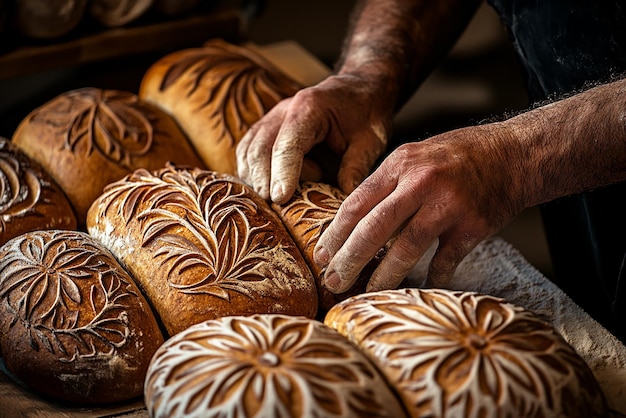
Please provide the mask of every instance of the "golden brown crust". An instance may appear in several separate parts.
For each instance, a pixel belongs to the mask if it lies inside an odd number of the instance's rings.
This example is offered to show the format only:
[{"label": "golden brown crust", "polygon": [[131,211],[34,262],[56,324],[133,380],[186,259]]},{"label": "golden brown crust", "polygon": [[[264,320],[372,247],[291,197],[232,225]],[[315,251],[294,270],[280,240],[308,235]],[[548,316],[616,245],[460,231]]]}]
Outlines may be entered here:
[{"label": "golden brown crust", "polygon": [[39,165],[31,160],[5,138],[0,137],[0,246],[10,239],[28,231],[38,230],[61,229],[74,230],[77,226],[77,221],[69,201],[59,187]]},{"label": "golden brown crust", "polygon": [[174,334],[198,322],[227,315],[243,315],[259,313],[278,313],[313,317],[317,309],[317,296],[313,277],[296,246],[277,216],[257,194],[233,177],[201,169],[188,170],[169,167],[151,173],[142,169],[109,186],[89,211],[87,221],[88,231],[106,245],[135,277],[154,306],[169,333]]},{"label": "golden brown crust", "polygon": [[63,93],[30,113],[19,125],[13,136],[13,143],[32,159],[40,164],[53,178],[67,195],[75,210],[79,225],[83,224],[88,208],[105,186],[138,168],[156,169],[164,166],[169,161],[192,166],[203,166],[188,141],[173,119],[159,108],[141,100],[134,94],[122,91],[85,88]]},{"label": "golden brown crust", "polygon": [[404,409],[381,375],[358,349],[335,331],[314,320],[280,315],[255,315],[248,317],[226,317],[197,324],[168,340],[155,355],[147,375],[145,400],[150,416],[169,417],[204,417],[208,416],[259,417],[323,417],[400,418],[406,416]]},{"label": "golden brown crust", "polygon": [[607,416],[607,404],[590,368],[553,328],[530,312],[494,297],[474,293],[440,290],[404,289],[363,294],[343,301],[328,312],[325,322],[358,345],[379,368],[399,393],[412,416],[464,417],[503,416],[584,417]]},{"label": "golden brown crust", "polygon": [[329,309],[337,303],[351,296],[365,292],[369,278],[385,253],[385,249],[381,250],[364,269],[350,289],[340,294],[335,294],[327,290],[322,284],[322,280],[325,270],[320,268],[314,261],[313,252],[319,238],[333,219],[346,196],[341,190],[333,186],[322,183],[312,182],[303,182],[299,186],[294,195],[287,203],[280,205],[273,203],[272,207],[278,214],[292,236],[310,267],[314,275],[318,289],[321,313]]},{"label": "golden brown crust", "polygon": [[129,276],[107,250],[85,233],[55,230],[31,232],[12,239],[0,249],[0,349],[7,369],[17,378],[33,389],[55,400],[85,403],[110,403],[141,396],[143,381],[151,356],[163,342],[162,334],[147,302]]},{"label": "golden brown crust", "polygon": [[164,57],[152,65],[144,75],[139,92],[140,97],[161,107],[176,119],[191,141],[208,168],[223,173],[236,174],[235,147],[251,125],[257,121],[279,101],[294,94],[301,88],[268,61],[250,49],[238,46],[217,39],[207,42],[203,47],[176,51]]}]

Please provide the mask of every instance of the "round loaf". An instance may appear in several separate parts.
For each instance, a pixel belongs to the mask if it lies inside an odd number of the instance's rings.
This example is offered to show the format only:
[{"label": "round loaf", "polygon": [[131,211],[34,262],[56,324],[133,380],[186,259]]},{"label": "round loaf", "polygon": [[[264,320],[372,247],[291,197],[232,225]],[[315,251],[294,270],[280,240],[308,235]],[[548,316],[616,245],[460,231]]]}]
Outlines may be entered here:
[{"label": "round loaf", "polygon": [[120,179],[137,168],[157,169],[164,167],[166,162],[171,161],[180,164],[202,167],[202,163],[186,138],[173,119],[159,108],[141,100],[134,94],[122,91],[85,88],[64,93],[29,113],[19,125],[13,136],[13,143],[48,172],[67,195],[75,210],[79,225],[83,225],[88,208],[107,184]]},{"label": "round loaf", "polygon": [[306,318],[277,315],[256,315],[249,317],[226,317],[201,323],[191,327],[166,342],[153,357],[146,379],[145,400],[150,416],[155,417],[273,417],[323,417],[327,418],[348,417],[406,417],[403,408],[380,374],[366,357],[346,339],[320,322]]},{"label": "round loaf", "polygon": [[606,400],[590,368],[571,346],[567,344],[553,328],[528,311],[494,297],[466,292],[435,290],[404,289],[359,295],[339,303],[328,312],[325,322],[358,345],[379,368],[399,393],[411,416],[456,417],[608,417]]},{"label": "round loaf", "polygon": [[137,19],[145,13],[153,5],[153,0],[90,0],[89,10],[92,17],[98,22],[107,27],[116,27],[125,25]]},{"label": "round loaf", "polygon": [[207,168],[221,173],[236,174],[235,146],[251,126],[279,101],[294,94],[300,87],[268,61],[250,49],[217,39],[207,42],[203,47],[180,50],[167,55],[153,64],[142,77],[139,93],[140,97],[161,107],[176,119],[195,147]]},{"label": "round loaf", "polygon": [[351,296],[365,292],[369,278],[386,252],[386,248],[381,249],[375,257],[364,268],[351,288],[340,294],[332,293],[321,284],[325,271],[315,263],[313,255],[315,247],[320,237],[334,218],[341,204],[346,196],[340,189],[327,184],[315,182],[302,182],[289,201],[281,205],[273,203],[272,207],[277,213],[291,234],[311,269],[315,278],[319,296],[320,314],[324,313],[337,303]]},{"label": "round loaf", "polygon": [[10,239],[28,231],[38,230],[61,229],[73,230],[77,228],[77,222],[70,203],[62,191],[45,171],[36,163],[32,161],[6,139],[0,136],[0,246]]},{"label": "round loaf", "polygon": [[262,313],[276,313],[314,317],[317,310],[317,295],[313,277],[305,261],[278,217],[264,200],[234,177],[206,170],[178,168],[170,165],[153,173],[141,169],[109,186],[90,208],[87,220],[88,232],[103,243],[138,281],[171,336],[198,322],[223,316]]},{"label": "round loaf", "polygon": [[30,388],[54,400],[82,403],[107,403],[127,400],[142,395],[143,383],[151,356],[163,342],[162,334],[147,302],[133,281],[107,250],[85,233],[55,230],[29,232],[13,239],[0,248],[0,353],[7,368],[13,376]]},{"label": "round loaf", "polygon": [[15,0],[13,7],[13,23],[21,34],[27,37],[38,39],[50,39],[59,37],[68,34],[79,25],[84,15],[85,9],[87,5],[87,0]]}]

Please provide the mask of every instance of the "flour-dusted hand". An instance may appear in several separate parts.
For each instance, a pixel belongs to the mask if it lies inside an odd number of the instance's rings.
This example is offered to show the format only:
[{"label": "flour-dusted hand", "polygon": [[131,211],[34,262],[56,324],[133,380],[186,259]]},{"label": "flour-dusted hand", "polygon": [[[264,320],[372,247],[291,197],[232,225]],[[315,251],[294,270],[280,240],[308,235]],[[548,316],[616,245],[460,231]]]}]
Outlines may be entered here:
[{"label": "flour-dusted hand", "polygon": [[398,285],[435,240],[439,240],[438,248],[431,262],[429,274],[430,284],[436,286],[445,284],[463,258],[482,240],[498,231],[524,208],[524,203],[517,197],[515,184],[519,176],[518,167],[498,150],[500,140],[497,132],[485,126],[457,130],[422,141],[403,145],[396,150],[345,200],[333,221],[319,240],[315,254],[317,263],[328,266],[324,284],[332,291],[341,293],[350,287],[361,270],[380,248],[393,238],[392,243],[386,255],[370,279],[368,290],[394,289]]},{"label": "flour-dusted hand", "polygon": [[383,112],[374,97],[378,92],[375,85],[355,75],[333,75],[316,85],[302,90],[293,97],[284,100],[278,104],[262,119],[250,128],[237,147],[238,175],[265,198],[271,198],[274,202],[283,203],[291,197],[299,181],[304,157],[316,145],[325,141],[334,152],[342,156],[337,176],[339,185],[347,193],[351,192],[369,173],[376,160],[385,149],[392,116],[391,109]]},{"label": "flour-dusted hand", "polygon": [[408,143],[398,148],[344,201],[335,218],[319,239],[314,255],[317,263],[327,267],[324,283],[330,290],[339,293],[349,288],[361,270],[380,248],[393,238],[387,254],[370,279],[368,290],[378,290],[396,287],[434,241],[438,239],[438,247],[430,263],[427,285],[444,287],[463,258],[482,240],[498,232],[524,209],[559,198],[626,179],[626,155],[624,121],[624,98],[626,94],[626,78],[593,88],[573,96],[521,114],[502,122],[463,128],[438,135],[420,142]]}]

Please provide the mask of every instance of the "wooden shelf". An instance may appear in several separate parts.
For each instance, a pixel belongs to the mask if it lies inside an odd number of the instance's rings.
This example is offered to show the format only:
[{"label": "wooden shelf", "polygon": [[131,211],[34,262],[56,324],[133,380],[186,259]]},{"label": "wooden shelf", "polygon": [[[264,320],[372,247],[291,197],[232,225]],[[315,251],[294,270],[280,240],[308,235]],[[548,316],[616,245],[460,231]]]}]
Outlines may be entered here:
[{"label": "wooden shelf", "polygon": [[238,40],[241,36],[242,18],[240,10],[228,8],[215,11],[205,15],[196,15],[178,20],[147,24],[139,26],[107,29],[97,33],[58,43],[33,46],[21,46],[0,56],[0,80],[98,61],[137,54],[161,51],[168,51],[201,44],[208,39],[218,37],[231,41]]}]

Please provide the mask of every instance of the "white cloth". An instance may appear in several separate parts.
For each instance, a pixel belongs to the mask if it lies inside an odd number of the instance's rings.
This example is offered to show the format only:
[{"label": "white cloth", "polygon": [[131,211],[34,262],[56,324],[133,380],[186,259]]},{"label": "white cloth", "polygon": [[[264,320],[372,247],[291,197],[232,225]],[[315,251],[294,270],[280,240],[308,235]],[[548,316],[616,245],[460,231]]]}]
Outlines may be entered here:
[{"label": "white cloth", "polygon": [[[527,261],[518,250],[501,238],[495,237],[483,242],[467,256],[459,266],[451,282],[448,287],[453,290],[472,291],[499,297],[534,312],[552,325],[588,364],[593,371],[606,397],[610,407],[617,415],[626,413],[626,347],[605,328],[598,323],[560,289]],[[411,285],[417,287],[423,282],[435,247],[433,246],[414,268],[408,278]]]}]

